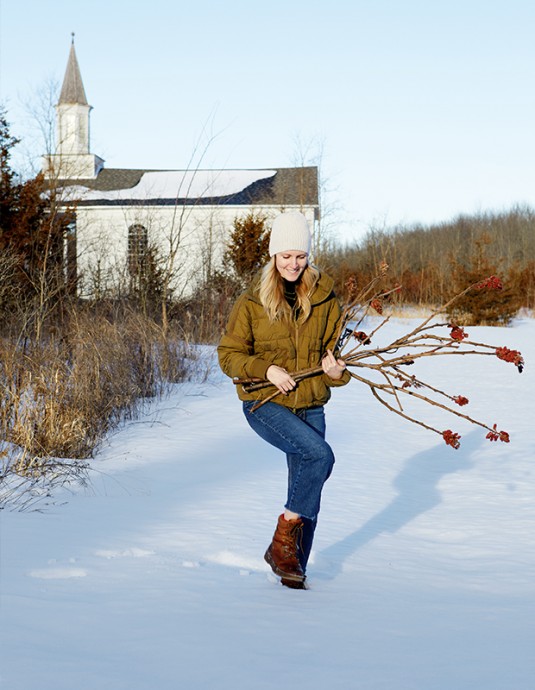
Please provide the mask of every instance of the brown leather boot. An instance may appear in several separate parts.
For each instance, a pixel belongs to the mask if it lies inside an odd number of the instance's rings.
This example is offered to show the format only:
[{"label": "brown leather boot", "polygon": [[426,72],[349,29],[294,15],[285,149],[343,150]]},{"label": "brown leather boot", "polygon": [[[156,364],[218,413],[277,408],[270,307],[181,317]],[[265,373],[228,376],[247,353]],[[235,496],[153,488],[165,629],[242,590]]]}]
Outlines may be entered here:
[{"label": "brown leather boot", "polygon": [[306,578],[299,561],[299,551],[302,538],[303,521],[299,518],[292,520],[285,520],[282,514],[278,519],[277,527],[272,541],[265,554],[264,558],[275,574],[281,577],[282,584],[294,588],[306,588],[305,583]]}]

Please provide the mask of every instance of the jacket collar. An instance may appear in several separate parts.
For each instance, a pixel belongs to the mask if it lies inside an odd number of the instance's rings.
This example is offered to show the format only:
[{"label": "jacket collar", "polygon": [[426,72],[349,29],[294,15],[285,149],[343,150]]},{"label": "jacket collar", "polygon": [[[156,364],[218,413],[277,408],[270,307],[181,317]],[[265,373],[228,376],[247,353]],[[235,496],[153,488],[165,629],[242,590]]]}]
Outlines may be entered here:
[{"label": "jacket collar", "polygon": [[[332,295],[334,283],[334,280],[326,274],[320,272],[320,277],[316,285],[313,293],[311,297],[311,303],[313,306],[321,303],[328,299]],[[261,276],[261,271],[255,277],[246,292],[247,297],[256,303],[261,304],[258,295],[258,288]]]}]

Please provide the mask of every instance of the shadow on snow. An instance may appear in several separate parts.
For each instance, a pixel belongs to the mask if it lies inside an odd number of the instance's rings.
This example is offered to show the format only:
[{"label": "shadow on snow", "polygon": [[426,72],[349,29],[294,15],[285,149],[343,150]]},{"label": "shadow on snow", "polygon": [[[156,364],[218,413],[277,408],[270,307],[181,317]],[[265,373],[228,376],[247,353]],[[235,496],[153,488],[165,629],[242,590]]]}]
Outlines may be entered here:
[{"label": "shadow on snow", "polygon": [[468,470],[475,466],[470,456],[480,446],[479,437],[476,430],[464,437],[460,449],[456,450],[444,445],[417,454],[408,460],[393,482],[398,494],[390,503],[355,531],[339,541],[318,552],[320,559],[326,558],[330,561],[329,568],[321,575],[322,579],[333,579],[341,573],[344,561],[361,548],[382,534],[397,532],[413,520],[424,513],[431,510],[441,503],[443,497],[437,486],[442,478],[449,474]]}]

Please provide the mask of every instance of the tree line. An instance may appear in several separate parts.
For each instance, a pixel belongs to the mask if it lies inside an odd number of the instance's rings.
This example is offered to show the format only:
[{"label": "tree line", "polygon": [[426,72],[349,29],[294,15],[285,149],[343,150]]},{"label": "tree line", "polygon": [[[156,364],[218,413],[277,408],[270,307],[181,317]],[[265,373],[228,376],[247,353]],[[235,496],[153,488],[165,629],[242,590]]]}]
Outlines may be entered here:
[{"label": "tree line", "polygon": [[[520,206],[500,213],[483,213],[472,216],[461,216],[451,221],[428,226],[399,227],[382,231],[370,230],[362,240],[344,247],[334,247],[322,257],[327,266],[336,267],[334,273],[338,291],[343,295],[345,281],[353,275],[359,283],[365,284],[378,272],[381,261],[389,264],[392,284],[400,285],[402,289],[392,298],[399,303],[418,305],[440,305],[469,285],[493,274],[500,275],[504,286],[491,313],[486,320],[482,314],[472,315],[472,322],[506,323],[521,308],[533,310],[535,306],[535,211],[527,206]],[[469,310],[470,304],[465,300],[464,307]]]}]

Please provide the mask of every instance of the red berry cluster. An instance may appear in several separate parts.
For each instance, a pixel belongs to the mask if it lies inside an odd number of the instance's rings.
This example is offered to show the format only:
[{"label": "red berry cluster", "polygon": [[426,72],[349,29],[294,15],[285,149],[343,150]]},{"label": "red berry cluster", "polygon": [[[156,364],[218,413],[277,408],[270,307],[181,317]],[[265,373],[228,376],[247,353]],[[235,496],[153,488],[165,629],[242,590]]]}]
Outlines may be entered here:
[{"label": "red berry cluster", "polygon": [[455,324],[447,324],[450,329],[451,327],[450,336],[453,340],[461,341],[469,336],[468,335],[463,328]]},{"label": "red berry cluster", "polygon": [[460,446],[460,440],[461,436],[459,434],[455,433],[450,430],[447,430],[442,433],[442,436],[446,444],[451,446],[455,449],[458,449]]},{"label": "red berry cluster", "polygon": [[457,405],[462,406],[466,405],[470,402],[469,401],[466,397],[460,395],[453,397],[453,400]]},{"label": "red berry cluster", "polygon": [[501,347],[496,349],[496,356],[501,360],[515,364],[515,365],[520,373],[523,371],[524,363],[523,357],[519,351],[513,350],[506,347]]},{"label": "red berry cluster", "polygon": [[379,314],[383,314],[383,305],[382,303],[379,299],[375,298],[370,302],[370,306]]},{"label": "red berry cluster", "polygon": [[365,345],[367,345],[371,343],[371,339],[370,338],[365,332],[361,331],[358,331],[353,333],[353,337],[361,343]]},{"label": "red berry cluster", "polygon": [[486,436],[487,439],[491,441],[495,441],[499,440],[506,443],[510,443],[510,438],[508,433],[504,431],[498,431],[496,423],[493,426],[493,430],[489,432]]},{"label": "red berry cluster", "polygon": [[482,289],[499,290],[503,289],[503,284],[500,278],[494,275],[487,278],[476,285],[475,286],[476,289]]}]

